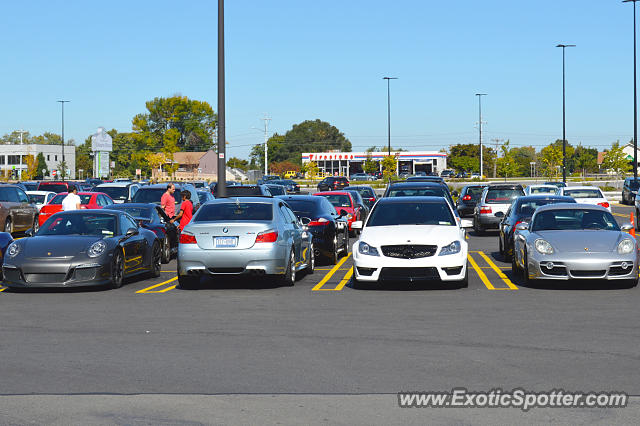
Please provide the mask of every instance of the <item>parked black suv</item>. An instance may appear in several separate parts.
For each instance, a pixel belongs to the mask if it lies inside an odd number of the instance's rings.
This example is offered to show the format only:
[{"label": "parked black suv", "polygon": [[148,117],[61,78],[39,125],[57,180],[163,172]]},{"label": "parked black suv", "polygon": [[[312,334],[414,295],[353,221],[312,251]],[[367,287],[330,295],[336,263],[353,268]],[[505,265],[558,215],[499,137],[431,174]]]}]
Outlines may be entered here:
[{"label": "parked black suv", "polygon": [[487,185],[485,184],[480,184],[476,185],[468,185],[464,186],[461,192],[456,204],[456,208],[460,217],[469,217],[473,216],[475,207],[481,196],[484,189]]},{"label": "parked black suv", "polygon": [[633,205],[635,202],[636,195],[640,187],[640,181],[636,180],[631,177],[625,179],[623,186],[622,193],[622,201],[621,199],[622,204],[628,204]]},{"label": "parked black suv", "polygon": [[318,183],[317,188],[319,192],[336,190],[340,190],[345,187],[349,186],[349,181],[346,177],[342,176],[335,177],[327,177]]}]

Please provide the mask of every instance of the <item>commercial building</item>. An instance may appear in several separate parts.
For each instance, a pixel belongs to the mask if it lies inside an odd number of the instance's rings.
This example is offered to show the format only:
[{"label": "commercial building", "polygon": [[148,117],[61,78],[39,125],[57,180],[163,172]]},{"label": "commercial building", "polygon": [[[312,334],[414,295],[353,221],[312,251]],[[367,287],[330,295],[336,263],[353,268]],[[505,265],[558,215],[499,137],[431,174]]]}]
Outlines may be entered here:
[{"label": "commercial building", "polygon": [[[323,152],[321,153],[302,153],[302,160],[303,164],[313,161],[317,164],[320,176],[331,175],[338,175],[349,176],[355,173],[359,173],[363,172],[363,166],[365,161],[370,158],[378,163],[378,170],[382,170],[381,162],[383,158],[387,156],[387,152]],[[397,165],[397,173],[407,173],[414,174],[418,172],[434,173],[438,174],[446,168],[447,154],[435,151],[403,151],[399,152],[392,152],[391,155],[396,157]]]},{"label": "commercial building", "polygon": [[[43,154],[49,173],[48,178],[53,177],[51,173],[55,170],[57,175],[58,173],[62,159],[62,145],[56,145],[28,144],[21,145],[12,144],[8,145],[0,145],[0,173],[4,174],[7,170],[11,172],[15,170],[19,179],[23,170],[27,170],[26,156],[31,155],[37,157],[39,153]],[[75,179],[76,160],[75,155],[75,146],[71,145],[64,145],[65,160],[68,170],[67,179]]]}]

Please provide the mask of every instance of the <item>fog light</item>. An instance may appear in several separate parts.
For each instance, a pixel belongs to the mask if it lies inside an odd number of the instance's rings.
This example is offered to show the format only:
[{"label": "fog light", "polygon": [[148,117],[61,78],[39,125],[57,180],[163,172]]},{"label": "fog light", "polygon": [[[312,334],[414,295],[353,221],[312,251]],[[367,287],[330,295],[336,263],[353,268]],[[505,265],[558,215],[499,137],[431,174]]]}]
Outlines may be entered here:
[{"label": "fog light", "polygon": [[553,269],[554,267],[554,263],[552,262],[547,262],[546,265],[545,265],[547,269]]},{"label": "fog light", "polygon": [[625,262],[624,261],[621,265],[622,270],[623,269],[627,269],[629,265]]}]

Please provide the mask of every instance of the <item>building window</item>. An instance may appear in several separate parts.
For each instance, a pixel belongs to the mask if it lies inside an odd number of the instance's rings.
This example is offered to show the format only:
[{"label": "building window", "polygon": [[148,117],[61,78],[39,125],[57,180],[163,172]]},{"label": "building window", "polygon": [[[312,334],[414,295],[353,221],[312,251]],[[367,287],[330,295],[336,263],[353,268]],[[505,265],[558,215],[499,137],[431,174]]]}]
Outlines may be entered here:
[{"label": "building window", "polygon": [[10,165],[16,165],[20,164],[20,155],[7,155],[8,159],[7,164]]},{"label": "building window", "polygon": [[50,161],[50,155],[47,155],[47,161]]},{"label": "building window", "polygon": [[5,165],[5,157],[6,159],[5,155],[0,155],[0,165]]},{"label": "building window", "polygon": [[57,161],[58,158],[56,154],[54,157],[54,161]]}]

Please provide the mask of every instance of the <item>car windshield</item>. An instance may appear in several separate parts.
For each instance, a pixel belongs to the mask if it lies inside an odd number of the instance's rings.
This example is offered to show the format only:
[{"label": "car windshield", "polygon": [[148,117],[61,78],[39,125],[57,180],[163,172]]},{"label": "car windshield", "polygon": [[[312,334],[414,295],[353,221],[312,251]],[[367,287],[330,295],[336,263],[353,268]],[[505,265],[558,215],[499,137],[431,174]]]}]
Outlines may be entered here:
[{"label": "car windshield", "polygon": [[272,211],[273,209],[272,204],[266,203],[228,202],[230,203],[219,203],[209,204],[202,206],[192,220],[194,222],[227,221],[235,221],[239,220],[248,221],[271,221],[273,217]]},{"label": "car windshield", "polygon": [[484,187],[467,187],[466,191],[463,195],[469,195],[471,198],[476,199],[480,198],[481,195],[484,189]]},{"label": "car windshield", "polygon": [[37,194],[28,194],[29,199],[31,203],[38,204],[42,204],[46,201],[45,200],[46,195],[42,194],[43,195]]},{"label": "car windshield", "polygon": [[532,194],[555,194],[558,188],[554,187],[530,187],[529,191],[531,195]]},{"label": "car windshield", "polygon": [[329,194],[325,195],[321,195],[324,197],[335,207],[345,207],[349,208],[352,207],[350,198],[348,195],[342,194]]},{"label": "car windshield", "polygon": [[388,197],[401,197],[408,196],[412,197],[419,196],[431,196],[446,197],[445,190],[444,188],[434,187],[430,187],[428,188],[391,188],[389,192]]},{"label": "car windshield", "polygon": [[519,216],[532,216],[536,209],[544,205],[558,203],[571,203],[576,201],[574,200],[563,200],[543,199],[538,200],[532,200],[524,201],[518,205],[516,212]]},{"label": "car windshield", "polygon": [[402,203],[388,203],[378,204],[373,210],[367,223],[367,227],[376,226],[413,225],[436,225],[453,226],[456,222],[448,206],[445,202],[432,202],[428,203],[412,202]]},{"label": "car windshield", "polygon": [[[132,200],[133,203],[160,203],[162,195],[166,192],[166,188],[145,188],[137,191]],[[173,195],[176,203],[180,203],[181,201],[180,191],[177,187]]]},{"label": "car windshield", "polygon": [[352,190],[356,191],[360,193],[362,197],[368,198],[372,198],[375,197],[375,196],[372,189],[364,187],[348,187]]},{"label": "car windshield", "polygon": [[564,194],[565,196],[569,196],[575,198],[603,198],[603,197],[599,189],[566,189],[565,187]]},{"label": "car windshield", "polygon": [[515,199],[523,194],[521,190],[514,188],[491,188],[487,190],[487,194],[485,198],[485,202],[489,204],[509,204]]},{"label": "car windshield", "polygon": [[533,219],[533,223],[531,228],[532,232],[555,230],[602,230],[619,231],[620,229],[612,214],[607,211],[587,209],[554,209],[537,213]]},{"label": "car windshield", "polygon": [[110,210],[114,210],[123,211],[129,214],[134,217],[139,218],[151,219],[152,213],[152,209],[149,207],[142,207],[130,206],[126,204],[122,204],[118,205],[111,205],[108,207]]},{"label": "car windshield", "polygon": [[40,228],[36,235],[38,236],[67,235],[96,236],[106,238],[113,237],[116,233],[116,216],[104,214],[69,214],[59,213],[46,221]]},{"label": "car windshield", "polygon": [[312,201],[302,201],[286,200],[287,203],[293,211],[297,217],[307,217],[312,218],[317,217],[318,213],[318,204]]},{"label": "car windshield", "polygon": [[119,187],[113,186],[111,187],[96,187],[94,192],[100,192],[105,193],[110,196],[114,200],[127,200],[129,191],[127,187]]},{"label": "car windshield", "polygon": [[[56,195],[49,203],[49,204],[56,205],[60,205],[64,199],[69,194],[63,193]],[[84,205],[89,204],[92,194],[77,194],[80,198],[82,204]]]}]

